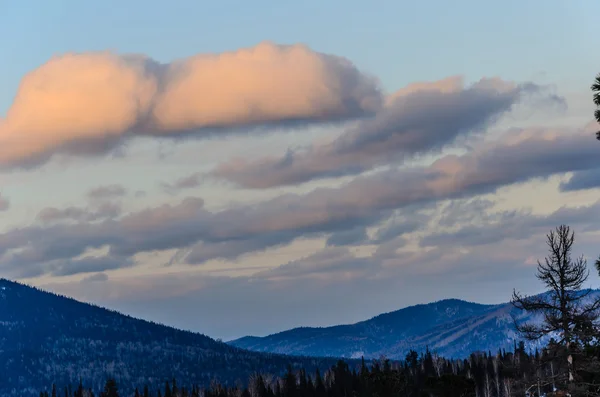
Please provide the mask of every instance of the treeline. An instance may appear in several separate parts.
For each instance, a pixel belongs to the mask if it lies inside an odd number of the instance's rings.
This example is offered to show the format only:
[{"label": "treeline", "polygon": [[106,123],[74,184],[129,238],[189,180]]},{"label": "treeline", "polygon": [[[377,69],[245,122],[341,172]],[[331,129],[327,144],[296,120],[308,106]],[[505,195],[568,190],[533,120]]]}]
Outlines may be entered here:
[{"label": "treeline", "polygon": [[[401,363],[383,359],[353,367],[342,361],[323,373],[308,374],[303,370],[293,371],[291,366],[283,377],[277,377],[266,374],[255,374],[244,386],[224,387],[215,383],[209,389],[187,384],[184,380],[165,382],[164,386],[158,389],[142,385],[137,389],[120,391],[115,381],[109,378],[103,390],[95,392],[81,385],[60,390],[53,386],[49,391],[40,392],[40,397],[121,397],[125,396],[146,397],[358,397],[497,397],[524,396],[527,391],[531,396],[542,395],[564,395],[565,385],[560,376],[566,369],[560,354],[555,351],[558,347],[554,341],[542,351],[527,352],[522,341],[511,353],[506,351],[474,353],[468,359],[460,360],[446,359],[428,351],[420,355],[412,350]],[[600,385],[600,369],[589,368],[587,372],[580,372],[583,381],[591,387],[581,395],[595,395],[593,385]],[[590,344],[579,349],[587,362],[600,360],[600,349]]]}]

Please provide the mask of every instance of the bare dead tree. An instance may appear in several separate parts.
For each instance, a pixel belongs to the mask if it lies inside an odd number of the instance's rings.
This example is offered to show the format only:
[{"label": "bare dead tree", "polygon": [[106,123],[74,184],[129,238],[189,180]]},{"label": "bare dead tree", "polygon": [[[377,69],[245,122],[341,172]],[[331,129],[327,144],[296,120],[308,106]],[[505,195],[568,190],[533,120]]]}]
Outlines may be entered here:
[{"label": "bare dead tree", "polygon": [[500,370],[499,366],[500,360],[499,354],[497,354],[494,358],[492,364],[493,362],[494,378],[494,382],[496,389],[496,395],[497,397],[501,397],[501,388],[502,386],[500,382]]},{"label": "bare dead tree", "polygon": [[561,225],[547,235],[547,243],[550,253],[543,263],[539,261],[536,276],[546,287],[548,292],[542,295],[534,296],[524,296],[514,291],[512,301],[513,305],[517,308],[532,313],[541,313],[544,320],[542,324],[528,323],[520,323],[513,317],[516,329],[528,340],[537,340],[549,334],[559,334],[558,345],[562,347],[567,362],[568,376],[568,383],[574,382],[576,376],[575,367],[573,363],[574,343],[580,343],[588,338],[587,331],[600,315],[600,299],[588,299],[591,290],[581,290],[589,275],[584,257],[572,258],[572,252],[575,236],[568,226]]},{"label": "bare dead tree", "polygon": [[435,372],[437,377],[439,378],[442,374],[442,373],[444,362],[443,358],[436,353],[432,353],[432,359]]}]

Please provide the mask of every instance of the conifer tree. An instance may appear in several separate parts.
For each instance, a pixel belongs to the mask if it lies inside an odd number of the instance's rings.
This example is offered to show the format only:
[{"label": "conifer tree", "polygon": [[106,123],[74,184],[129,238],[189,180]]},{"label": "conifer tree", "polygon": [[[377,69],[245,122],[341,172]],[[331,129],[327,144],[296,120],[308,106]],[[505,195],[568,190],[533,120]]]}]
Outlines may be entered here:
[{"label": "conifer tree", "polygon": [[82,381],[81,377],[79,383],[78,387],[75,392],[74,397],[84,397],[84,390],[82,382]]},{"label": "conifer tree", "polygon": [[168,381],[167,382],[166,380],[165,385],[164,397],[172,397],[172,393],[170,385]]},{"label": "conifer tree", "polygon": [[178,397],[179,391],[176,380],[177,379],[173,379],[172,382],[172,396],[177,397]]},{"label": "conifer tree", "polygon": [[[598,74],[591,88],[593,93],[593,101],[597,108],[595,111],[595,117],[598,123],[600,123],[600,74]],[[600,140],[600,131],[596,133],[597,139]]]},{"label": "conifer tree", "polygon": [[110,378],[106,381],[103,392],[101,393],[100,397],[119,397],[118,388],[116,382],[113,378]]},{"label": "conifer tree", "polygon": [[297,392],[297,380],[295,374],[294,374],[291,366],[288,367],[284,380],[283,389],[283,395],[286,397],[297,397],[298,393]]},{"label": "conifer tree", "polygon": [[327,394],[323,380],[320,372],[318,368],[317,367],[315,378],[315,396],[318,397],[325,397]]},{"label": "conifer tree", "polygon": [[513,317],[517,329],[526,339],[537,340],[547,335],[559,333],[558,345],[562,347],[561,351],[567,364],[567,383],[574,383],[576,376],[576,369],[573,364],[574,354],[581,342],[585,340],[585,334],[588,330],[587,326],[595,321],[599,316],[600,298],[587,302],[591,290],[581,290],[589,275],[584,257],[573,258],[572,253],[574,241],[574,233],[567,225],[561,225],[547,235],[547,244],[549,248],[549,256],[545,258],[544,263],[538,261],[537,277],[546,287],[548,292],[544,295],[532,296],[523,296],[514,290],[512,302],[516,308],[533,313],[542,313],[544,320],[543,324],[521,323]]}]

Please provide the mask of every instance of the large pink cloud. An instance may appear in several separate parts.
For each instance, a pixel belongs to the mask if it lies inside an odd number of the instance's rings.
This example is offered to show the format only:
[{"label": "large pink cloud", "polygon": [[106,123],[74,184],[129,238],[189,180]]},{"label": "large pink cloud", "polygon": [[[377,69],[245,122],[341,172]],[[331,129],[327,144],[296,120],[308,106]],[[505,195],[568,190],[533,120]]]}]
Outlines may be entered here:
[{"label": "large pink cloud", "polygon": [[5,120],[0,125],[0,164],[5,165],[33,161],[40,161],[54,151],[61,149],[66,145],[95,140],[100,147],[105,142],[119,139],[150,111],[150,106],[157,91],[157,81],[153,76],[144,72],[143,63],[131,61],[110,53],[70,54],[54,58],[39,68],[25,76],[20,85],[19,90]]},{"label": "large pink cloud", "polygon": [[190,127],[240,125],[288,120],[345,118],[350,115],[376,109],[380,100],[374,82],[359,73],[352,64],[343,58],[314,52],[302,45],[287,47],[278,46],[268,43],[262,43],[254,48],[216,55],[198,55],[171,65],[166,74],[167,86],[158,97],[153,110],[153,115],[159,128],[165,130],[186,129]]},{"label": "large pink cloud", "polygon": [[283,126],[297,123],[334,121],[357,117],[371,113],[380,106],[382,98],[375,80],[361,73],[354,65],[344,58],[316,52],[303,45],[284,46],[265,42],[254,47],[220,54],[202,54],[164,65],[144,56],[115,54],[108,52],[67,54],[55,57],[24,77],[6,118],[0,121],[0,166],[41,164],[57,152],[76,154],[103,153],[133,135],[171,136],[182,133],[201,134],[208,129],[222,131],[238,128],[274,125]]}]

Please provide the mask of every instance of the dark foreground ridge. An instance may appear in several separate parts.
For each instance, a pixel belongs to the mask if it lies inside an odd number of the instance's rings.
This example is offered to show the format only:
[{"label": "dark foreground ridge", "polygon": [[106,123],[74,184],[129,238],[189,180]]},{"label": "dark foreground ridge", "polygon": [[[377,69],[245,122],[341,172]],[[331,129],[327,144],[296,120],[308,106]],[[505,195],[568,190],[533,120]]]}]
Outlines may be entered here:
[{"label": "dark foreground ridge", "polygon": [[185,331],[138,319],[96,306],[0,278],[0,396],[36,396],[50,385],[77,385],[81,379],[86,386],[99,391],[109,377],[114,377],[122,389],[127,389],[146,384],[156,388],[172,378],[185,379],[191,384],[207,387],[213,380],[225,385],[234,385],[236,381],[245,382],[256,371],[278,375],[283,374],[288,365],[312,371],[319,368],[323,370],[336,363],[336,359],[307,358],[250,352],[214,340],[202,334]]}]

